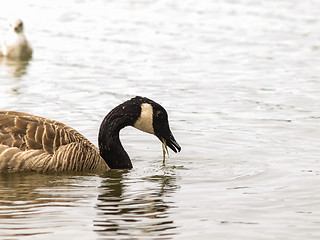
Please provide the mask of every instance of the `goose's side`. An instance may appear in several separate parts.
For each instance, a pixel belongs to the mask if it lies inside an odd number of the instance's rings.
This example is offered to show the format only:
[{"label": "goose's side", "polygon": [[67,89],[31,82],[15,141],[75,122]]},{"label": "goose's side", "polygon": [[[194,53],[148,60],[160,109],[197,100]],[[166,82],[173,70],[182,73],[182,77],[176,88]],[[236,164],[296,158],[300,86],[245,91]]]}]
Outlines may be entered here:
[{"label": "goose's side", "polygon": [[174,152],[180,151],[181,148],[174,138],[170,130],[166,110],[161,106],[155,102],[147,98],[139,97],[135,97],[119,105],[109,112],[101,123],[98,139],[99,145],[99,149],[82,135],[72,128],[67,126],[60,122],[20,112],[6,111],[0,111],[0,172],[39,171],[37,172],[56,171],[86,171],[90,170],[103,171],[110,169],[128,169],[132,168],[131,160],[121,144],[119,137],[119,133],[121,129],[127,126],[132,126],[143,131],[156,135],[161,141],[166,143]]},{"label": "goose's side", "polygon": [[32,57],[32,53],[33,51],[24,34],[24,27],[23,23],[21,19],[18,19],[9,25],[9,30],[7,34],[1,42],[0,47],[0,56],[3,56],[12,59],[16,59],[27,60],[31,58]]}]

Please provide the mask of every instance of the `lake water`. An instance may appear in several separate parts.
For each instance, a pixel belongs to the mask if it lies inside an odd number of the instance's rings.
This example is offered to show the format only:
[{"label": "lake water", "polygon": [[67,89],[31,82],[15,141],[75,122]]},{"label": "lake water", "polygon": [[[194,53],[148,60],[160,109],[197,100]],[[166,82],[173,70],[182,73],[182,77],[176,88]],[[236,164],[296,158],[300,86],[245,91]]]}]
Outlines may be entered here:
[{"label": "lake water", "polygon": [[233,239],[320,239],[320,233],[320,98],[320,2],[315,0],[294,1],[222,0],[177,1],[163,0],[101,1],[95,0],[27,1],[9,0],[0,3],[0,31],[5,32],[8,20],[18,16],[24,20],[26,35],[34,49],[33,59],[27,63],[0,60],[0,105],[2,110],[22,111],[57,120],[75,128],[96,144],[99,125],[105,115],[115,106],[136,95],[150,97],[168,110],[171,128],[183,150],[178,154],[173,153],[163,168],[161,143],[153,136],[128,127],[121,132],[121,139],[132,160],[134,168],[128,171],[111,171],[101,175],[80,173],[35,174],[37,173],[0,174],[0,239]]}]

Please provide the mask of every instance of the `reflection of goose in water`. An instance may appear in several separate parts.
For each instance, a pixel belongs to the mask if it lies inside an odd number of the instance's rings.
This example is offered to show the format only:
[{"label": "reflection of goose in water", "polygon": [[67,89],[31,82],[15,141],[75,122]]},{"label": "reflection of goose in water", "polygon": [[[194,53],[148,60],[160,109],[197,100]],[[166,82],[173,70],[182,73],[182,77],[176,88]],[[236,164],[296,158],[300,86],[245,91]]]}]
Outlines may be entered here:
[{"label": "reflection of goose in water", "polygon": [[131,177],[126,177],[127,171],[110,171],[105,174],[106,179],[102,182],[101,193],[98,198],[99,202],[97,203],[98,215],[94,222],[95,230],[102,237],[120,235],[125,236],[129,239],[138,237],[165,236],[169,237],[176,234],[177,224],[170,218],[169,209],[176,207],[170,198],[170,193],[174,192],[180,187],[175,183],[176,179],[174,175],[160,174],[143,178],[136,179],[136,181],[132,181]]},{"label": "reflection of goose in water", "polygon": [[12,59],[16,59],[27,60],[31,58],[32,54],[32,49],[27,40],[23,32],[24,28],[23,22],[19,19],[17,19],[17,20],[10,24],[10,28],[9,31],[5,37],[1,40],[0,51],[0,56],[3,56]]},{"label": "reflection of goose in water", "polygon": [[[92,207],[85,202],[97,199],[95,194],[97,188],[95,179],[99,177],[86,174],[81,174],[77,173],[77,175],[56,173],[49,174],[25,173],[0,173],[0,239],[24,239],[25,237],[33,239],[35,235],[39,237],[35,239],[55,239],[55,233],[64,232],[66,228],[73,233],[66,239],[72,239],[75,235],[74,230],[80,228],[75,225],[84,226],[84,219],[94,211]],[[85,212],[84,217],[79,217],[79,215],[74,209]],[[73,223],[70,225],[65,223]],[[93,197],[89,195],[92,193]]]},{"label": "reflection of goose in water", "polygon": [[[10,205],[12,206],[11,210],[17,218],[19,216],[23,217],[24,212],[21,212],[21,209],[28,209],[28,207],[32,208],[34,205],[54,202],[54,201],[63,203],[63,201],[67,203],[71,201],[65,197],[60,199],[59,198],[52,198],[53,194],[52,193],[53,191],[47,193],[39,191],[38,190],[42,188],[54,190],[53,189],[58,186],[64,189],[68,186],[69,182],[68,175],[60,176],[53,174],[49,175],[41,174],[28,174],[24,175],[20,174],[14,174],[2,173],[0,176],[0,199],[3,201],[0,201],[0,219],[4,217],[1,211],[3,207],[5,208]],[[23,204],[19,201],[25,201],[25,204]],[[11,213],[7,212],[8,216]]]},{"label": "reflection of goose in water", "polygon": [[6,58],[0,58],[0,72],[3,72],[0,74],[0,78],[3,78],[5,73],[6,74],[9,76],[12,76],[16,78],[19,78],[27,73],[27,69],[29,64],[29,61],[27,60],[14,59]]}]

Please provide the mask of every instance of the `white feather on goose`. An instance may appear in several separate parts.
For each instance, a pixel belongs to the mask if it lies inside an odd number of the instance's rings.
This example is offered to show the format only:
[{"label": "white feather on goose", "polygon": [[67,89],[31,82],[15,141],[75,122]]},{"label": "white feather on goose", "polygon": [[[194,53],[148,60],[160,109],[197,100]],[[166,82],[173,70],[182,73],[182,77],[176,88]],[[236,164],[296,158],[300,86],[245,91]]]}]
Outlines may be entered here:
[{"label": "white feather on goose", "polygon": [[10,27],[8,32],[3,38],[0,42],[0,56],[3,56],[7,58],[14,59],[29,60],[32,56],[33,51],[23,31],[24,31],[24,26],[22,20],[18,19],[16,20],[10,24]]}]

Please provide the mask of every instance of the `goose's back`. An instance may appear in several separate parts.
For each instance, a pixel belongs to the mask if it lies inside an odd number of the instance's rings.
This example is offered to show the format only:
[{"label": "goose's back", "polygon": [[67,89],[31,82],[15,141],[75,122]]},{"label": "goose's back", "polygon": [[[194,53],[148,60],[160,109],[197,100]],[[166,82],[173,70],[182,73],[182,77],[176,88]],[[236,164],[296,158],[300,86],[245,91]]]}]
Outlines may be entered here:
[{"label": "goose's back", "polygon": [[78,132],[72,128],[67,126],[62,123],[44,118],[20,112],[6,111],[0,111],[0,172],[32,171],[65,171],[105,170],[109,169],[107,165],[100,155],[98,150],[91,142]]}]

